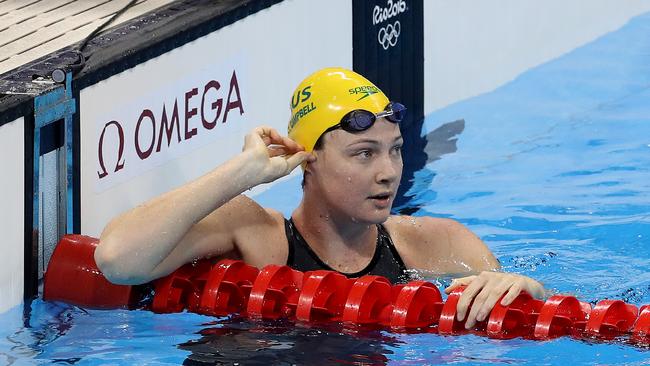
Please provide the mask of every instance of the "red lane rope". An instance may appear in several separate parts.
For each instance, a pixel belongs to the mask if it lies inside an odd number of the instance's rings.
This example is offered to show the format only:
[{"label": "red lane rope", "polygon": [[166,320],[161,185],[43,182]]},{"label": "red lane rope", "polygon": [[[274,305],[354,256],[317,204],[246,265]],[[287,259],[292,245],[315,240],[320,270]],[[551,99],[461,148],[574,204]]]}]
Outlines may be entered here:
[{"label": "red lane rope", "polygon": [[[619,300],[601,300],[594,307],[571,296],[555,295],[544,301],[533,298],[523,291],[509,306],[495,305],[488,318],[468,330],[456,317],[457,304],[464,287],[457,287],[444,302],[437,286],[425,281],[412,281],[406,284],[392,285],[385,277],[368,275],[351,280],[336,272],[323,270],[302,272],[281,265],[268,265],[260,270],[241,261],[226,259],[212,265],[207,259],[191,264],[186,264],[171,274],[154,282],[155,292],[151,306],[152,311],[162,313],[186,311],[213,316],[222,316],[237,313],[252,318],[270,319],[287,318],[305,322],[340,322],[352,324],[374,324],[388,327],[395,331],[423,331],[449,335],[471,333],[497,339],[523,338],[542,340],[564,336],[605,341],[622,338],[633,344],[646,347],[650,345],[650,306],[637,307]],[[131,307],[137,302],[138,293],[134,287],[114,285],[108,282],[98,270],[93,257],[98,239],[77,235],[66,235],[60,242],[54,252],[45,275],[44,299],[64,301],[83,306],[104,308]],[[69,283],[78,283],[73,291]]]}]

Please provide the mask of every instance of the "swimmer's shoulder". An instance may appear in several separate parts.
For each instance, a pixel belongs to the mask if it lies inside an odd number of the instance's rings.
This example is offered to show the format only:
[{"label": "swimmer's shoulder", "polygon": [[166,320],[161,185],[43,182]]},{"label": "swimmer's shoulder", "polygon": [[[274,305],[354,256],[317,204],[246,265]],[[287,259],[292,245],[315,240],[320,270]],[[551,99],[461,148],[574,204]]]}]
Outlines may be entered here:
[{"label": "swimmer's shoulder", "polygon": [[449,245],[447,238],[447,227],[454,226],[452,220],[442,218],[424,217],[418,217],[402,215],[391,215],[384,224],[390,234],[394,244],[406,262],[410,262],[413,264],[406,263],[408,267],[415,268],[422,268],[424,264],[423,261],[432,256],[438,257],[448,255]]},{"label": "swimmer's shoulder", "polygon": [[404,215],[391,215],[386,222],[387,227],[392,227],[412,239],[419,239],[431,237],[437,237],[441,235],[445,236],[454,237],[469,235],[474,235],[467,227],[455,220],[447,218],[443,218],[424,216],[419,217]]},{"label": "swimmer's shoulder", "polygon": [[239,195],[223,206],[231,213],[230,222],[233,228],[235,239],[235,245],[240,258],[250,264],[260,267],[269,264],[285,264],[288,256],[288,248],[283,215],[279,211],[263,207],[251,198],[244,195]]},{"label": "swimmer's shoulder", "polygon": [[430,217],[418,217],[399,215],[393,215],[385,222],[385,226],[389,232],[397,249],[408,268],[416,268],[430,270],[442,273],[459,273],[467,270],[467,264],[477,270],[483,270],[486,257],[490,262],[494,258],[489,250],[481,240],[465,226],[454,219]]},{"label": "swimmer's shoulder", "polygon": [[226,214],[229,218],[232,226],[243,226],[276,225],[280,223],[284,224],[284,219],[282,213],[273,209],[262,207],[258,202],[247,196],[242,194],[235,197],[220,207],[214,212],[221,212],[222,215]]}]

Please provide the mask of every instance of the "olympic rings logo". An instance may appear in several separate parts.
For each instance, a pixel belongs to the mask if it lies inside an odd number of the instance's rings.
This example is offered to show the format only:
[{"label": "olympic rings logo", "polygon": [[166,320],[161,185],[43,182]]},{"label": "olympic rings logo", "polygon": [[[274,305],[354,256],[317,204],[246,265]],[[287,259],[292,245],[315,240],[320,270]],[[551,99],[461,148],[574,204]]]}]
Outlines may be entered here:
[{"label": "olympic rings logo", "polygon": [[398,19],[393,24],[389,24],[385,27],[380,28],[378,35],[378,41],[386,51],[390,47],[396,46],[401,30],[401,25]]}]

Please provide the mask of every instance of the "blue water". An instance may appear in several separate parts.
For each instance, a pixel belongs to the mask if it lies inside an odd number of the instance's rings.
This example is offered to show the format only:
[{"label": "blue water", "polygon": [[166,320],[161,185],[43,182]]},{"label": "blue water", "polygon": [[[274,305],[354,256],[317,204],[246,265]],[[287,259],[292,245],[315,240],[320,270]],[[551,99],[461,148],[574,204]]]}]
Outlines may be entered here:
[{"label": "blue water", "polygon": [[[461,119],[465,121],[456,137],[456,151],[430,157],[430,163],[416,173],[408,207],[418,216],[451,217],[465,224],[484,240],[508,271],[525,274],[541,281],[549,288],[593,303],[604,298],[615,298],[639,305],[650,302],[650,139],[650,14],[635,18],[623,28],[527,72],[494,91],[455,104],[427,116],[422,134],[431,136],[441,125]],[[214,318],[192,314],[156,314],[146,311],[98,311],[36,300],[25,308],[17,307],[0,317],[0,364],[21,365],[43,364],[114,365],[300,364],[409,365],[450,363],[459,364],[613,364],[650,365],[650,351],[619,343],[596,343],[564,338],[544,342],[519,339],[500,341],[472,335],[445,337],[432,334],[396,334],[381,330],[344,329],[338,326],[311,328],[286,322],[256,323],[234,318]],[[300,177],[290,178],[255,198],[264,205],[274,207],[288,215],[300,199]],[[430,152],[442,141],[431,140]]]}]

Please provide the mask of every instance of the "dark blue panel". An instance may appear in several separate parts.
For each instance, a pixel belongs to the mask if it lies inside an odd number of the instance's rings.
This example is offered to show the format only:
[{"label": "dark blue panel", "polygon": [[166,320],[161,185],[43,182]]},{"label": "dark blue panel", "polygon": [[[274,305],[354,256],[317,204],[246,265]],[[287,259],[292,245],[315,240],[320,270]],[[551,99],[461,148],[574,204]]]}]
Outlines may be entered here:
[{"label": "dark blue panel", "polygon": [[63,146],[65,141],[64,136],[64,120],[60,119],[41,128],[40,131],[40,150],[39,154],[42,156]]},{"label": "dark blue panel", "polygon": [[424,77],[423,36],[423,1],[387,0],[353,0],[353,69],[373,82],[388,95],[391,100],[399,101],[408,107],[407,117],[402,126],[402,132],[405,141],[404,152],[404,170],[402,181],[394,207],[398,209],[409,201],[405,194],[411,186],[414,172],[422,168],[428,159],[424,150],[427,141],[420,136],[423,122]]},{"label": "dark blue panel", "polygon": [[35,123],[33,113],[27,113],[24,120],[24,245],[24,298],[27,304],[29,299],[36,297],[38,294],[38,234],[33,227],[34,207],[34,135]]}]

